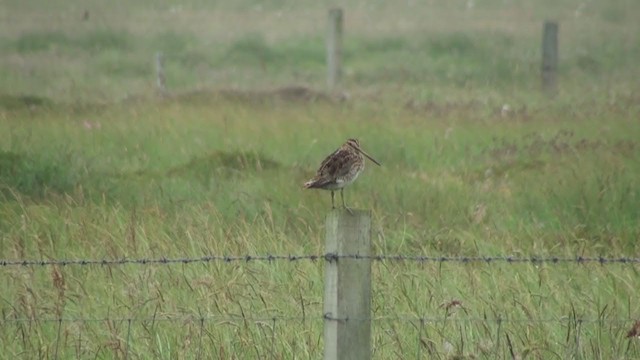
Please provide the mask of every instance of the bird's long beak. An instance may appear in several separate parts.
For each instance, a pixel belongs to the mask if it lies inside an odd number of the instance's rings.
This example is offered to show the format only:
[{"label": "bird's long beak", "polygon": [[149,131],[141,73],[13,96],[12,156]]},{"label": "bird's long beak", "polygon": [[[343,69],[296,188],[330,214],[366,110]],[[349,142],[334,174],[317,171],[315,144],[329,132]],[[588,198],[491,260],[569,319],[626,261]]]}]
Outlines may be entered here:
[{"label": "bird's long beak", "polygon": [[361,149],[359,147],[357,150],[369,159],[377,165],[380,166],[382,165],[376,160],[369,155]]}]

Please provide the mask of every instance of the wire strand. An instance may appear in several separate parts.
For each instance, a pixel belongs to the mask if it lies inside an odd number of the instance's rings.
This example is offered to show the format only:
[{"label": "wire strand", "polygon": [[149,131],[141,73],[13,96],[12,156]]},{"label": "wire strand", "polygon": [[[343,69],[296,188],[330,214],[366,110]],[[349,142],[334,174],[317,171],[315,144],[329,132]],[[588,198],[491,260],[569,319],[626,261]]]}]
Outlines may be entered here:
[{"label": "wire strand", "polygon": [[507,318],[497,317],[493,318],[477,317],[457,317],[453,316],[441,317],[395,316],[382,316],[366,318],[336,318],[327,313],[322,316],[254,316],[210,315],[199,316],[193,315],[186,315],[159,317],[143,318],[128,317],[102,318],[8,318],[0,319],[0,323],[62,323],[78,322],[82,323],[99,322],[190,322],[197,324],[203,322],[209,322],[213,321],[222,322],[251,321],[251,322],[298,321],[316,320],[339,321],[406,322],[429,323],[445,323],[449,322],[462,323],[482,322],[503,323],[563,323],[570,322],[591,323],[624,324],[637,321],[637,319],[615,318],[611,319],[593,318],[578,318],[567,316],[556,318]]},{"label": "wire strand", "polygon": [[340,255],[332,253],[321,255],[274,255],[270,254],[262,255],[213,255],[198,257],[170,258],[143,258],[133,259],[129,258],[111,259],[48,259],[44,260],[26,259],[0,259],[0,267],[12,267],[19,266],[26,267],[49,266],[88,266],[97,265],[106,266],[129,265],[162,265],[203,263],[266,262],[287,261],[291,262],[304,261],[324,261],[331,262],[346,259],[367,260],[381,262],[453,263],[461,263],[465,264],[478,263],[494,264],[499,263],[516,264],[521,263],[544,264],[581,264],[594,263],[602,265],[611,264],[640,264],[640,258],[628,257],[593,257],[527,256],[523,257],[515,256],[433,256],[411,255],[362,255],[354,254]]}]

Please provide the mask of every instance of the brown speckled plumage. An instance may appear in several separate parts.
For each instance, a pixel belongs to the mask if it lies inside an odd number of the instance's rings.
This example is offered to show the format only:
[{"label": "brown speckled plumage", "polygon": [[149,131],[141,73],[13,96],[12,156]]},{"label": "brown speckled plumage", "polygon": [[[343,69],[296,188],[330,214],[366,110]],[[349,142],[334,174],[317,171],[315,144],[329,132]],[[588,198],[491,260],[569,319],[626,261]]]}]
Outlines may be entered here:
[{"label": "brown speckled plumage", "polygon": [[332,208],[335,208],[334,201],[334,191],[340,189],[343,206],[350,211],[344,202],[343,188],[355,181],[360,173],[364,170],[365,164],[365,156],[378,165],[380,165],[377,161],[363,151],[360,147],[358,139],[348,139],[342,146],[324,160],[321,164],[314,178],[304,184],[304,188],[317,188],[331,191],[332,201]]}]

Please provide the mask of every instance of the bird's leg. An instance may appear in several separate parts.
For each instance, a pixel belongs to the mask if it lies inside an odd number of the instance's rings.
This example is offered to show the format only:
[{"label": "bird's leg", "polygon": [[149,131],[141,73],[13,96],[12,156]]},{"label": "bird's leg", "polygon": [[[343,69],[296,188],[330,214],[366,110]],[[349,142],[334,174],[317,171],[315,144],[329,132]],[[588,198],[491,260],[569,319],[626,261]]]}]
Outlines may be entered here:
[{"label": "bird's leg", "polygon": [[334,198],[334,192],[335,191],[331,190],[331,197],[332,205],[332,209],[335,209]]},{"label": "bird's leg", "polygon": [[352,210],[348,207],[346,205],[344,198],[343,192],[343,188],[341,188],[341,197],[343,206],[352,216],[353,214]]}]

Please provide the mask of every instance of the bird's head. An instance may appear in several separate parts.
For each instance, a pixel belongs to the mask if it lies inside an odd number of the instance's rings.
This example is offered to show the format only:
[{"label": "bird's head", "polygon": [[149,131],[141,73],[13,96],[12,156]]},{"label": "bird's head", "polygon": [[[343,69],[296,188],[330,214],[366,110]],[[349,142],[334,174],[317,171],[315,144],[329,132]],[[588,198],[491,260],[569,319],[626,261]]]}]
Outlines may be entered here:
[{"label": "bird's head", "polygon": [[358,152],[365,156],[377,165],[380,166],[382,165],[376,160],[369,155],[360,147],[360,141],[354,138],[351,138],[346,141],[345,146],[352,148]]}]

